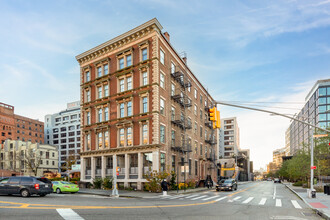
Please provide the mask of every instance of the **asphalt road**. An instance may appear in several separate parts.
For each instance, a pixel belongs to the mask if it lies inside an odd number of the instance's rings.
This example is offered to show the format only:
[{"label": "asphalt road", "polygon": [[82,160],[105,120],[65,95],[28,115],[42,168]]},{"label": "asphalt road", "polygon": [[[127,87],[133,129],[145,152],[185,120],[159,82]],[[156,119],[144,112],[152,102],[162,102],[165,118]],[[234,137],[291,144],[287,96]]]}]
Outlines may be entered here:
[{"label": "asphalt road", "polygon": [[148,196],[148,194],[143,198],[113,198],[101,196],[74,194],[51,194],[44,197],[35,196],[27,198],[22,198],[18,196],[0,196],[0,219],[62,219],[153,219],[248,219],[321,219],[318,215],[314,214],[312,210],[282,184],[276,184],[272,182],[255,182],[239,185],[238,191],[218,192],[214,190],[205,192],[185,194],[164,197],[162,196]]}]

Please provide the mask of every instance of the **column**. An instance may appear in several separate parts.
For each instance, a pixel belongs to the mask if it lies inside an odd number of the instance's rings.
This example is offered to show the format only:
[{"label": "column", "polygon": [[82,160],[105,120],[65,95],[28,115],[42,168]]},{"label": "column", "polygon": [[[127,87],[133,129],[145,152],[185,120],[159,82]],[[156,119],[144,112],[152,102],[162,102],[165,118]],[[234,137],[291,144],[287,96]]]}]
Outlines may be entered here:
[{"label": "column", "polygon": [[153,164],[152,171],[156,170],[157,172],[161,171],[159,169],[159,162],[160,164],[159,155],[159,151],[153,151],[152,158],[153,158],[153,162],[152,160]]},{"label": "column", "polygon": [[93,181],[95,178],[95,157],[92,156],[91,159],[91,180]]},{"label": "column", "polygon": [[143,159],[142,155],[143,156],[141,152],[139,152],[138,155],[138,175],[137,186],[137,190],[142,190],[142,181],[141,181],[143,177],[143,174],[142,176],[143,172],[142,173],[143,165]]},{"label": "column", "polygon": [[85,158],[81,158],[80,167],[81,167],[80,170],[81,180],[84,181],[85,179],[85,175],[86,169],[85,165],[86,166],[85,162]]},{"label": "column", "polygon": [[117,161],[117,157],[114,153],[113,158],[113,177],[114,179],[118,177],[116,175]]},{"label": "column", "polygon": [[126,181],[124,183],[124,187],[128,187],[128,183],[127,181],[129,178],[129,173],[130,169],[129,164],[129,156],[126,152],[125,157],[125,179]]},{"label": "column", "polygon": [[106,177],[106,158],[107,157],[103,156],[101,158],[101,175],[102,179]]}]

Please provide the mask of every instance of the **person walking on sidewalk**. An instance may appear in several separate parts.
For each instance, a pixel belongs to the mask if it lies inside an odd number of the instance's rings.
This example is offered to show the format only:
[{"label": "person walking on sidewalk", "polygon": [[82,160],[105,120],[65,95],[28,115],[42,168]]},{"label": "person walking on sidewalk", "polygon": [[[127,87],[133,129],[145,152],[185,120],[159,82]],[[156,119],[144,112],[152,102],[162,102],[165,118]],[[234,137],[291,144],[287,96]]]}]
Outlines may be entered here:
[{"label": "person walking on sidewalk", "polygon": [[168,184],[166,179],[164,179],[161,183],[161,187],[163,192],[163,196],[167,196],[168,186],[170,184]]}]

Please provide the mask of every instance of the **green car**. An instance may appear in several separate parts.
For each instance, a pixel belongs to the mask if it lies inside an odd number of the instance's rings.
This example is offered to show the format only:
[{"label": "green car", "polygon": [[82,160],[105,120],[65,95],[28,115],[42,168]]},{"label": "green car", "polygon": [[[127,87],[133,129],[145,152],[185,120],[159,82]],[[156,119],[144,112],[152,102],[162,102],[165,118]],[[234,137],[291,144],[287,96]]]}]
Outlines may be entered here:
[{"label": "green car", "polygon": [[75,193],[79,191],[79,189],[78,185],[75,184],[70,182],[64,181],[52,181],[53,187],[53,192],[57,192],[55,193],[59,194],[63,192],[66,192]]}]

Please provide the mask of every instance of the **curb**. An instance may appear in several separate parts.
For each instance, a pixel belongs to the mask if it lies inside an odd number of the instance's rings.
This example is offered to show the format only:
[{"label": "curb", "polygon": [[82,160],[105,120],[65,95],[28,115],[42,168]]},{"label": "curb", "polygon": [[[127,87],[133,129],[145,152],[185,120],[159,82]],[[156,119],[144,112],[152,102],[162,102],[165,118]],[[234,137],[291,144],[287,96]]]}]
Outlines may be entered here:
[{"label": "curb", "polygon": [[301,199],[306,204],[314,211],[320,216],[326,219],[326,220],[330,220],[330,216],[327,215],[327,214],[320,210],[311,206],[308,202],[295,191],[292,188],[285,184],[282,185],[284,185],[289,189]]}]

